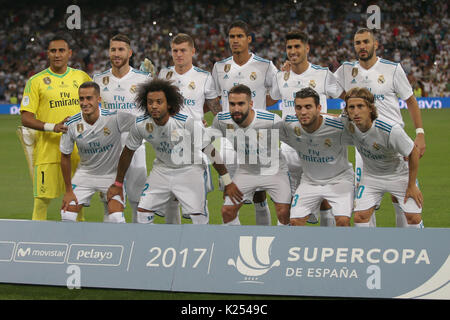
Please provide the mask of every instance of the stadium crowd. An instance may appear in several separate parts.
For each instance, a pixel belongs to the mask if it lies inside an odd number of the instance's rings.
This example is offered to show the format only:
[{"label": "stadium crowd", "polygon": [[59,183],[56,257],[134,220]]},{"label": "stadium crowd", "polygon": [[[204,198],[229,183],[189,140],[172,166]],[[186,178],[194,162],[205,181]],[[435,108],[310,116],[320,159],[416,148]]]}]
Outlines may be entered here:
[{"label": "stadium crowd", "polygon": [[[444,1],[416,0],[391,4],[387,1],[336,1],[324,3],[309,0],[273,1],[244,1],[228,0],[215,3],[202,0],[147,2],[134,0],[125,2],[77,1],[81,11],[81,29],[69,31],[74,43],[74,54],[71,60],[71,66],[84,70],[91,76],[106,69],[109,65],[108,52],[108,39],[118,32],[126,34],[131,38],[134,55],[130,61],[133,66],[139,68],[140,63],[147,57],[155,64],[157,71],[171,64],[170,49],[170,37],[182,31],[194,36],[197,52],[194,63],[210,72],[214,63],[230,55],[225,27],[234,19],[244,19],[253,29],[252,52],[271,60],[279,69],[286,59],[283,37],[290,28],[297,27],[309,33],[311,49],[309,56],[312,63],[328,67],[334,72],[342,62],[355,59],[352,41],[353,32],[359,27],[365,26],[367,17],[366,9],[369,4],[377,4],[381,10],[381,29],[377,31],[380,45],[378,55],[386,59],[401,63],[413,87],[415,96],[450,96],[449,69],[449,33],[448,3]],[[45,43],[57,30],[67,30],[66,21],[69,15],[65,10],[70,3],[38,5],[31,2],[26,4],[5,3],[2,9],[5,13],[0,21],[0,103],[19,103],[26,81],[30,77],[47,66]]]}]

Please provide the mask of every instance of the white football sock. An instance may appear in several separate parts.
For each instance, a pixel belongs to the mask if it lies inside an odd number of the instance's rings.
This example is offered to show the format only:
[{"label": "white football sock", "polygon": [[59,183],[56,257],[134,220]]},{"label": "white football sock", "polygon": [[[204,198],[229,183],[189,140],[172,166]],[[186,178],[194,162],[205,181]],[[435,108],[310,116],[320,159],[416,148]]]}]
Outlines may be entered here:
[{"label": "white football sock", "polygon": [[128,198],[129,202],[132,212],[132,223],[137,223],[137,212],[138,204],[139,202],[132,201],[129,199]]},{"label": "white football sock", "polygon": [[354,223],[354,226],[357,227],[371,227],[370,224],[370,222],[365,222],[367,223]]},{"label": "white football sock", "polygon": [[255,212],[256,225],[271,225],[271,216],[269,207],[267,201],[265,200],[266,201],[255,203],[254,202]]},{"label": "white football sock", "polygon": [[225,225],[241,225],[239,218],[239,215],[237,215],[235,219],[226,223],[223,224]]},{"label": "white football sock", "polygon": [[336,226],[336,223],[334,215],[332,213],[332,209],[328,209],[324,210],[320,210],[320,226],[326,226],[331,227]]},{"label": "white football sock", "polygon": [[170,200],[169,203],[166,208],[165,217],[165,223],[168,224],[181,224],[181,219],[179,207],[179,201]]},{"label": "white football sock", "polygon": [[408,224],[407,227],[412,228],[423,229],[424,227],[422,219],[421,222],[418,224]]},{"label": "white football sock", "polygon": [[65,211],[61,210],[61,221],[68,222],[76,222],[76,221],[78,214],[79,213],[75,212]]},{"label": "white football sock", "polygon": [[137,214],[137,221],[138,223],[147,224],[154,224],[154,213],[152,212],[144,212],[138,211]]},{"label": "white football sock", "polygon": [[195,215],[191,214],[190,217],[192,221],[192,224],[208,224],[209,221],[208,216],[203,215],[201,214]]},{"label": "white football sock", "polygon": [[126,223],[123,212],[115,212],[108,215],[108,218],[106,222],[113,223]]},{"label": "white football sock", "polygon": [[395,210],[396,218],[396,227],[407,227],[408,225],[406,217],[402,209],[401,208],[399,203],[395,203],[393,202],[392,204]]}]

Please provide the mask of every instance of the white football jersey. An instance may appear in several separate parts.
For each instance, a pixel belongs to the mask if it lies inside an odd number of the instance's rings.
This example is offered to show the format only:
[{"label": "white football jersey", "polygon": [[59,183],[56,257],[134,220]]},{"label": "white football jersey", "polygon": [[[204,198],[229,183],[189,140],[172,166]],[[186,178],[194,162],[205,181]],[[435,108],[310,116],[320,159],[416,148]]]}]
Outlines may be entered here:
[{"label": "white football jersey", "polygon": [[282,129],[280,132],[280,139],[297,151],[300,159],[303,172],[302,179],[306,179],[310,184],[325,184],[347,178],[353,179],[353,166],[348,162],[347,146],[352,144],[351,136],[345,131],[343,121],[339,118],[323,115],[323,120],[321,125],[314,133],[308,133],[303,129],[296,116],[289,115],[284,118]]},{"label": "white football jersey", "polygon": [[351,122],[346,126],[352,137],[355,145],[363,160],[363,174],[368,173],[375,176],[384,176],[403,174],[408,174],[408,163],[403,157],[409,156],[415,144],[399,124],[392,121],[380,115],[373,123],[371,128],[367,132],[362,132]]},{"label": "white football jersey", "polygon": [[165,68],[160,71],[158,78],[173,81],[175,85],[179,88],[184,98],[184,100],[182,112],[191,116],[197,121],[201,121],[203,118],[203,107],[206,99],[213,99],[218,96],[216,92],[210,72],[201,69],[194,66],[188,71],[181,75],[177,73],[174,67]]},{"label": "white football jersey", "polygon": [[377,58],[377,62],[368,70],[362,67],[358,61],[352,62],[344,62],[335,73],[336,78],[338,82],[344,89],[347,93],[352,87],[364,87],[370,90],[375,98],[375,103],[379,115],[385,117],[394,122],[399,123],[403,128],[404,124],[401,114],[398,99],[406,100],[414,94],[411,86],[401,65],[381,58]]},{"label": "white football jersey", "polygon": [[327,68],[319,66],[309,63],[308,68],[301,74],[297,74],[292,71],[279,71],[276,75],[273,81],[273,85],[270,91],[270,96],[275,100],[282,100],[280,107],[281,107],[283,118],[287,115],[295,115],[295,94],[302,89],[309,87],[315,90],[319,95],[323,113],[327,113],[327,97],[338,98],[344,90],[342,88],[338,83],[333,73]]},{"label": "white football jersey", "polygon": [[100,87],[100,92],[102,99],[102,109],[116,110],[122,112],[127,112],[132,113],[136,116],[143,115],[144,112],[136,109],[135,96],[136,98],[137,87],[139,84],[152,79],[149,73],[138,70],[130,67],[130,70],[124,77],[120,78],[115,77],[112,73],[112,68],[102,73],[94,75],[93,79]]},{"label": "white football jersey", "polygon": [[229,110],[228,99],[228,92],[234,85],[243,84],[249,87],[252,93],[253,108],[265,110],[266,108],[266,96],[272,85],[274,76],[277,72],[277,69],[272,62],[255,55],[252,53],[250,58],[245,64],[241,66],[235,63],[233,57],[230,57],[224,60],[215,63],[212,72],[214,83],[218,95],[221,96],[222,110],[227,111]]},{"label": "white football jersey", "polygon": [[200,122],[196,121],[190,116],[179,113],[170,117],[168,121],[164,126],[160,126],[155,123],[151,116],[147,114],[137,117],[135,123],[130,130],[126,145],[130,150],[136,150],[142,143],[144,139],[151,144],[156,154],[156,158],[153,165],[156,165],[171,168],[179,168],[190,165],[202,165],[202,150],[210,143],[211,139]]},{"label": "white football jersey", "polygon": [[88,124],[83,118],[81,112],[73,116],[66,122],[69,131],[61,136],[60,145],[60,151],[64,154],[71,154],[76,142],[80,158],[80,164],[77,172],[106,177],[107,176],[115,177],[118,163],[122,149],[120,137],[123,132],[129,131],[136,119],[133,114],[123,113],[101,109],[99,119],[92,125]]},{"label": "white football jersey", "polygon": [[279,129],[282,123],[282,119],[277,114],[262,110],[254,110],[255,114],[254,118],[250,125],[244,128],[235,123],[231,116],[230,112],[220,112],[214,119],[211,129],[221,133],[219,134],[230,142],[237,154],[237,161],[239,165],[239,170],[245,173],[252,174],[276,174],[281,169],[287,170],[287,165],[280,153],[279,144]]}]

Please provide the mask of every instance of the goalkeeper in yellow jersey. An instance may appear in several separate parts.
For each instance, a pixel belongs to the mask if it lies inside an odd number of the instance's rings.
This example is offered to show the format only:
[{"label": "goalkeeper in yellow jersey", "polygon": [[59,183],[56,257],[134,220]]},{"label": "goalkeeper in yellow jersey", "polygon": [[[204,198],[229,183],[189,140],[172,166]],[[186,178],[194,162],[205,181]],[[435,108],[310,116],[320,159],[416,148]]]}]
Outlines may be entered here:
[{"label": "goalkeeper in yellow jersey", "polygon": [[[47,209],[51,199],[60,197],[66,191],[60,167],[61,157],[59,148],[61,133],[66,132],[67,128],[64,124],[65,119],[80,112],[78,89],[81,84],[92,79],[83,71],[68,67],[68,62],[72,54],[68,40],[62,35],[56,35],[49,41],[47,53],[50,67],[31,77],[26,84],[20,109],[22,126],[35,130],[34,146],[32,156],[33,176],[34,206],[32,220],[47,220]],[[74,172],[77,167],[79,158],[77,151],[72,156],[72,166]]]}]

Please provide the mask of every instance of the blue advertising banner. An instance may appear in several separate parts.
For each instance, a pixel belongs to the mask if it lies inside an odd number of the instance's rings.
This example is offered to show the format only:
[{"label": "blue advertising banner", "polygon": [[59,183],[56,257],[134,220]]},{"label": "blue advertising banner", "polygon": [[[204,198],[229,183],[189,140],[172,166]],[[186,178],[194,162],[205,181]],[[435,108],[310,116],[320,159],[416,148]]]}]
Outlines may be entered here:
[{"label": "blue advertising banner", "polygon": [[365,228],[286,227],[198,225],[158,225],[46,222],[13,220],[0,220],[0,282],[13,283],[55,285],[71,287],[94,287],[194,292],[343,297],[426,299],[450,299],[450,229]]},{"label": "blue advertising banner", "polygon": [[[420,109],[435,109],[450,108],[450,97],[435,97],[437,98],[429,97],[424,98],[417,98],[418,103]],[[0,104],[0,114],[20,114],[20,104]],[[344,101],[340,99],[327,99],[327,109],[332,110],[336,110],[344,108]],[[275,104],[269,107],[268,106],[268,110],[280,110],[280,100]],[[403,109],[407,108],[404,101],[399,99],[400,108]]]},{"label": "blue advertising banner", "polygon": [[[435,109],[450,108],[450,97],[425,97],[423,98],[417,98],[418,104],[420,109]],[[345,105],[344,101],[340,99],[327,99],[327,110],[336,110],[343,109]],[[280,110],[280,101],[267,109],[271,110]],[[400,109],[407,109],[406,102],[400,99],[399,100]]]}]

